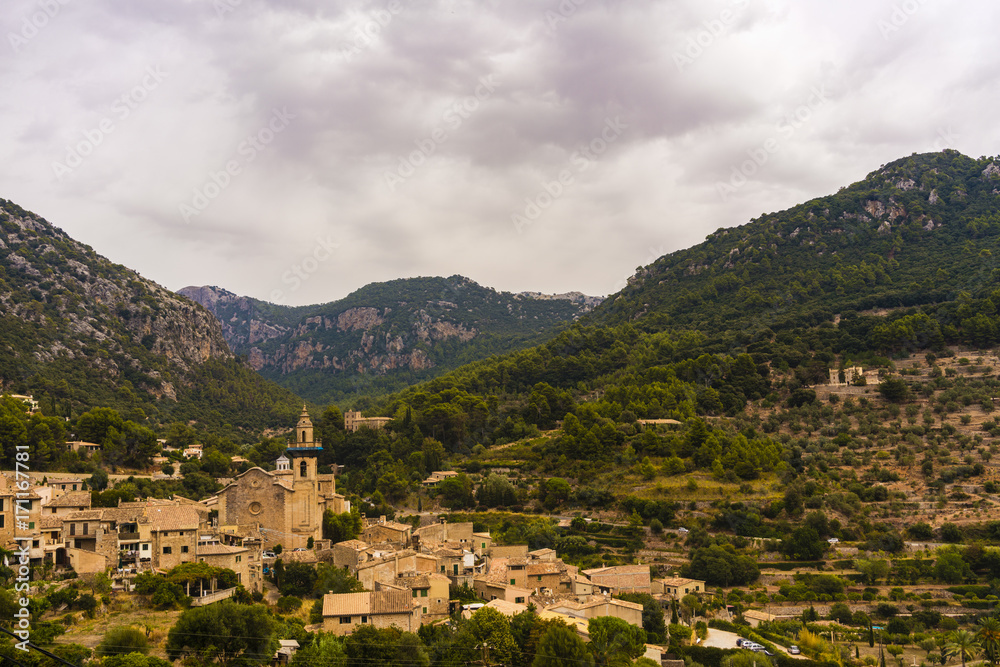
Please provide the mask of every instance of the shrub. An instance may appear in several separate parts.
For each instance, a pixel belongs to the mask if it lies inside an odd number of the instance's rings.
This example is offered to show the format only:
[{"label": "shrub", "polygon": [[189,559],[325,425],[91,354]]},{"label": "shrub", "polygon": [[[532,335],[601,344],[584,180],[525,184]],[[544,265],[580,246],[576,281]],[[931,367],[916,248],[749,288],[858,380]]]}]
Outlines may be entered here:
[{"label": "shrub", "polygon": [[277,607],[280,612],[285,614],[293,612],[299,609],[303,604],[301,598],[293,596],[281,596],[277,602]]},{"label": "shrub", "polygon": [[98,656],[124,655],[134,653],[149,654],[149,644],[145,632],[139,628],[128,626],[117,626],[107,631],[96,650]]}]

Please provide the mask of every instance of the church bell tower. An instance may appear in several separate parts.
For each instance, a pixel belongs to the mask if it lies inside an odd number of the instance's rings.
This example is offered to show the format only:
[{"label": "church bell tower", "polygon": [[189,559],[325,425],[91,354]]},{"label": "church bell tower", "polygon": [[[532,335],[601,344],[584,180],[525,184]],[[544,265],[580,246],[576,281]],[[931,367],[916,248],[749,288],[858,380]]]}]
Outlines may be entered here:
[{"label": "church bell tower", "polygon": [[322,508],[319,501],[318,462],[317,458],[322,449],[321,442],[315,439],[313,424],[304,405],[295,429],[295,442],[289,444],[285,454],[291,460],[292,478],[292,487],[295,493],[291,508],[291,527],[294,532],[300,534],[303,547],[307,537],[321,539]]}]

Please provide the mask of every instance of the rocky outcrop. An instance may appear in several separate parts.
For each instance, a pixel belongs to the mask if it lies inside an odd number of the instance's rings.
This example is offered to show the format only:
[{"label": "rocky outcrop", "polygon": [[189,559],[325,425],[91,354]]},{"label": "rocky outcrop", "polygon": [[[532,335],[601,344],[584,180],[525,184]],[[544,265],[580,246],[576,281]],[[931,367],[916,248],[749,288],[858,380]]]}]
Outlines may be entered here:
[{"label": "rocky outcrop", "polygon": [[105,378],[128,380],[133,390],[143,390],[158,398],[176,399],[176,384],[183,384],[194,369],[210,359],[233,358],[219,322],[209,311],[120,265],[116,265],[38,217],[4,200],[0,200],[0,262],[6,277],[0,293],[0,316],[35,325],[45,336],[18,340],[20,347],[7,354],[30,358],[35,363],[44,365],[67,359],[97,369]]},{"label": "rocky outcrop", "polygon": [[303,392],[302,374],[323,376],[322,384],[330,386],[329,376],[380,375],[454,367],[455,351],[473,346],[480,335],[491,334],[490,346],[484,346],[484,355],[504,349],[504,337],[514,344],[568,322],[591,310],[601,299],[574,292],[554,296],[535,293],[508,294],[485,288],[462,276],[447,278],[416,278],[368,285],[338,302],[304,307],[279,306],[236,295],[216,287],[186,287],[179,292],[203,304],[221,321],[225,337],[236,354],[246,355],[248,366],[280,382],[285,377],[296,373],[295,390]]},{"label": "rocky outcrop", "polygon": [[336,323],[337,328],[341,331],[348,331],[367,330],[382,324],[383,320],[380,316],[379,310],[375,308],[366,307],[348,309],[337,316]]},{"label": "rocky outcrop", "polygon": [[225,338],[232,351],[238,354],[246,352],[249,347],[287,334],[288,327],[271,321],[265,316],[258,314],[258,302],[251,298],[239,296],[227,290],[212,286],[189,287],[180,288],[177,293],[203,306],[218,320]]}]

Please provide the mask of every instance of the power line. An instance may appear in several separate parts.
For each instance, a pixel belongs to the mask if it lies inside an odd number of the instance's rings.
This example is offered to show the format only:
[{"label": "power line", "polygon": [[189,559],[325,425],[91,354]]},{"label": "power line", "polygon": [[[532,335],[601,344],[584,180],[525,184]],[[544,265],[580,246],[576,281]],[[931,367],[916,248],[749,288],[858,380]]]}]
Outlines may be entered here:
[{"label": "power line", "polygon": [[[70,667],[80,667],[46,650],[41,648],[27,640],[23,640],[29,648],[33,649],[52,659],[62,663]],[[20,640],[21,638],[5,628],[0,627],[0,631],[16,639]]]}]

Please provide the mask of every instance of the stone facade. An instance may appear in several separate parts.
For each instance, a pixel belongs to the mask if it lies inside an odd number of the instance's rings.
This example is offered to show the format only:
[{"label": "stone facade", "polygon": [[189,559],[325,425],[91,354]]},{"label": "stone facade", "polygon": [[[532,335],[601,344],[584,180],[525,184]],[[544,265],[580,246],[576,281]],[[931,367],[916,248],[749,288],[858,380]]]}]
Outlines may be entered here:
[{"label": "stone facade", "polygon": [[334,475],[319,475],[317,469],[317,456],[322,450],[321,443],[314,438],[312,423],[304,407],[296,427],[295,442],[290,444],[278,470],[271,472],[255,467],[241,474],[218,494],[216,504],[220,526],[257,527],[260,531],[266,546],[281,544],[286,548],[306,547],[310,538],[318,542],[322,537],[322,519],[324,511],[329,509],[337,513],[349,511],[349,504],[336,491]]},{"label": "stone facade", "polygon": [[706,592],[705,582],[701,580],[697,580],[679,577],[657,579],[652,582],[652,593],[665,595],[669,597],[679,599],[689,594],[701,594]]},{"label": "stone facade", "polygon": [[418,528],[412,534],[419,536],[422,544],[435,543],[458,542],[470,545],[474,542],[473,522],[448,523],[443,520],[439,522]]},{"label": "stone facade", "polygon": [[588,576],[596,589],[605,594],[634,593],[651,593],[650,569],[648,565],[624,565],[584,570],[584,574]]},{"label": "stone facade", "polygon": [[584,602],[564,601],[546,607],[546,611],[550,611],[577,618],[590,619],[602,616],[610,616],[622,619],[636,627],[643,627],[642,619],[643,605],[616,599],[599,597]]},{"label": "stone facade", "polygon": [[332,545],[331,549],[332,561],[335,565],[348,569],[352,573],[357,572],[358,567],[369,559],[368,549],[370,545],[360,540],[349,540]]},{"label": "stone facade", "polygon": [[252,555],[248,548],[221,544],[198,544],[196,553],[198,562],[204,562],[211,566],[230,569],[236,573],[238,582],[243,585],[249,590],[261,590],[261,585],[259,581],[252,581],[250,568]]},{"label": "stone facade", "polygon": [[360,539],[370,544],[380,544],[387,543],[402,548],[409,545],[412,526],[394,521],[387,521],[385,516],[381,516],[377,519],[367,521],[367,525],[363,528]]},{"label": "stone facade", "polygon": [[385,425],[391,421],[391,418],[383,417],[375,417],[367,418],[363,417],[359,411],[345,411],[344,416],[345,431],[355,432],[363,427],[377,430],[382,429]]},{"label": "stone facade", "polygon": [[181,506],[165,506],[161,507],[150,507],[147,511],[149,519],[152,547],[152,567],[168,570],[182,563],[194,561],[198,539],[199,523],[199,514],[195,509]]},{"label": "stone facade", "polygon": [[421,605],[418,600],[414,599],[409,591],[401,590],[382,590],[343,594],[326,594],[323,599],[323,631],[343,636],[352,633],[357,626],[369,624],[379,628],[396,627],[405,632],[417,632],[422,622]]},{"label": "stone facade", "polygon": [[377,560],[372,560],[358,566],[356,576],[367,590],[373,590],[376,582],[393,582],[401,573],[429,574],[434,573],[438,565],[438,560],[433,556],[425,554],[418,554],[408,550],[393,554]]}]

